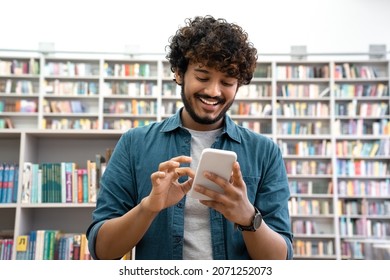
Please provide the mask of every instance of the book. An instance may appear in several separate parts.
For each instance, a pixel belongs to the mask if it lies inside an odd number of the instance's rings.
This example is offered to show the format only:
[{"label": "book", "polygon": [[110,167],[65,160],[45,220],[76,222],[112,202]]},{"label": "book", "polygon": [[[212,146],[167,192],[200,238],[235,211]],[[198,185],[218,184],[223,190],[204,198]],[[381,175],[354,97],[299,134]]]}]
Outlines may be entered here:
[{"label": "book", "polygon": [[0,163],[0,203],[2,200],[2,198],[4,194],[4,187],[3,189],[4,181],[4,164]]},{"label": "book", "polygon": [[16,244],[16,260],[28,260],[28,251],[29,239],[29,235],[21,235],[17,237]]},{"label": "book", "polygon": [[9,166],[8,177],[8,187],[6,193],[6,197],[4,198],[4,202],[7,203],[11,203],[12,201],[14,190],[15,185],[14,184],[15,178],[18,174],[15,171],[15,164],[11,163],[7,166]]},{"label": "book", "polygon": [[102,175],[102,170],[106,160],[105,159],[101,154],[97,154],[95,155],[96,169],[96,185],[97,193],[98,193],[100,186],[100,179]]},{"label": "book", "polygon": [[37,231],[35,230],[31,231],[30,231],[29,237],[28,252],[28,260],[34,260],[35,258],[36,251],[36,247]]},{"label": "book", "polygon": [[81,260],[81,234],[75,234],[73,237],[73,250],[72,259],[75,260]]},{"label": "book", "polygon": [[73,201],[73,183],[74,165],[76,165],[72,162],[66,162],[65,165],[65,186],[63,186],[65,190],[65,202],[68,203],[72,203]]},{"label": "book", "polygon": [[82,174],[82,178],[81,176],[82,183],[81,181],[82,187],[82,203],[87,203],[89,198],[89,185],[88,174],[88,170],[87,168],[83,168],[82,170],[81,168]]},{"label": "book", "polygon": [[17,203],[18,199],[18,195],[19,183],[19,164],[15,164],[14,179],[13,186],[12,198],[11,202],[16,203]]},{"label": "book", "polygon": [[78,203],[82,203],[83,201],[83,196],[84,192],[83,185],[83,169],[79,168],[81,169],[77,169],[77,201]]},{"label": "book", "polygon": [[45,237],[45,230],[37,230],[36,233],[35,253],[35,255],[34,259],[37,260],[42,260],[44,259],[44,255]]},{"label": "book", "polygon": [[96,203],[97,195],[97,177],[96,162],[91,160],[87,160],[87,168],[88,188],[88,202],[92,203]]},{"label": "book", "polygon": [[6,203],[8,198],[9,188],[9,182],[10,170],[10,166],[8,163],[4,163],[3,166],[3,176],[2,183],[3,181],[2,187],[2,191],[0,203]]},{"label": "book", "polygon": [[32,163],[31,168],[32,177],[31,184],[31,195],[30,202],[33,203],[41,203],[42,201],[42,197],[40,189],[41,189],[41,185],[39,179],[39,173],[40,167],[38,163]]}]

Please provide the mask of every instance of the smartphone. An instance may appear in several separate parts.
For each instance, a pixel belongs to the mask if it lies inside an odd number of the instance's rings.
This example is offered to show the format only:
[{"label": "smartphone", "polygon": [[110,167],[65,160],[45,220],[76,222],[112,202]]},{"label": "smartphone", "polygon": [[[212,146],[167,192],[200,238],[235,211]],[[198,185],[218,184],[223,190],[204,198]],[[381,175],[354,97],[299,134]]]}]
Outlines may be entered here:
[{"label": "smartphone", "polygon": [[[237,160],[237,156],[235,152],[211,148],[207,148],[202,151],[192,186],[201,185],[217,192],[223,193],[223,191],[218,185],[211,181],[207,179],[203,176],[204,171],[208,171],[216,174],[224,179],[229,180],[231,176],[233,164]],[[209,197],[199,193],[194,190],[194,188],[190,188],[189,195],[194,198],[202,200],[210,200]]]}]

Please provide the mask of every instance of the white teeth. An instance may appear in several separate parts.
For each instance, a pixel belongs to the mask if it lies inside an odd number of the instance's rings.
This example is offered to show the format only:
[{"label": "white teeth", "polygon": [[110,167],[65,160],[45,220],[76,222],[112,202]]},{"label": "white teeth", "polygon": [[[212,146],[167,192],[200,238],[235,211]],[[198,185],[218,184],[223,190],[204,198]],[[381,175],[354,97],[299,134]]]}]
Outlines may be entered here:
[{"label": "white teeth", "polygon": [[217,105],[218,101],[212,102],[209,101],[202,98],[199,99],[204,103],[208,105]]}]

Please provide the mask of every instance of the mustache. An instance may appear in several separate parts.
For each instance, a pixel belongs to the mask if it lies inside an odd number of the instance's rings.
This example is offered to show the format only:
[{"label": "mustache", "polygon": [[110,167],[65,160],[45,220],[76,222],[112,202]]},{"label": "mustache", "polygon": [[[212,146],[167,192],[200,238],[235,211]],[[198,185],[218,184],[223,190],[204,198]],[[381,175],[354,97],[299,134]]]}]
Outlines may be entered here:
[{"label": "mustache", "polygon": [[193,97],[206,99],[210,100],[214,100],[218,102],[219,103],[224,103],[225,101],[225,99],[221,97],[213,97],[206,94],[198,93],[197,93],[193,95],[195,96]]}]

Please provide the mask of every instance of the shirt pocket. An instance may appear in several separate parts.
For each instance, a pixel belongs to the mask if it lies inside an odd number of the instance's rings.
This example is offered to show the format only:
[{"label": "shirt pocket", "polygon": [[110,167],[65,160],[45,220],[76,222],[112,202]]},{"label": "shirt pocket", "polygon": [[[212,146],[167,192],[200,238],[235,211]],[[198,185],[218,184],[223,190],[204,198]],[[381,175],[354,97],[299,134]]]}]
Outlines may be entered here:
[{"label": "shirt pocket", "polygon": [[246,185],[247,190],[247,194],[250,202],[253,204],[255,200],[256,194],[258,191],[260,179],[260,177],[252,176],[243,176],[243,179]]}]

